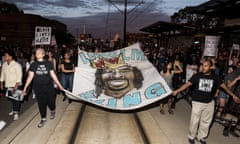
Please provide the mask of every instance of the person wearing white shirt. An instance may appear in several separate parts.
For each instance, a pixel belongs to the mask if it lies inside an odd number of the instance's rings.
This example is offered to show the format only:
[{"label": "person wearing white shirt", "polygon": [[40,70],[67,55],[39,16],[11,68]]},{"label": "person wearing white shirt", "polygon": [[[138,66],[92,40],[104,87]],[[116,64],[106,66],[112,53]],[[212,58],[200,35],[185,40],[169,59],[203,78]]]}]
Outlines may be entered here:
[{"label": "person wearing white shirt", "polygon": [[[17,90],[18,90],[22,83],[22,69],[20,64],[15,61],[15,54],[13,51],[9,50],[5,52],[4,57],[5,62],[3,63],[2,68],[0,80],[0,88],[3,89],[4,87],[7,88],[12,88],[13,90],[13,92]],[[13,114],[13,120],[17,120],[19,116],[20,106],[21,108],[21,102],[16,100],[13,100],[12,98],[12,105],[13,103],[12,110],[12,111],[8,114],[12,116]]]}]

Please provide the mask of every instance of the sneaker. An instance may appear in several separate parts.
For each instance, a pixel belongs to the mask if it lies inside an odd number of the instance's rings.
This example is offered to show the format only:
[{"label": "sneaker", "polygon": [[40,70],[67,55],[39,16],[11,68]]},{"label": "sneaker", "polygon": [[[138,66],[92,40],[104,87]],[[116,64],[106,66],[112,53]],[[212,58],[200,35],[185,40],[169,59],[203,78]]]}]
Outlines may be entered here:
[{"label": "sneaker", "polygon": [[189,137],[188,142],[189,140],[189,144],[195,144],[195,143],[194,139],[190,139]]},{"label": "sneaker", "polygon": [[15,113],[12,111],[9,113],[7,114],[10,116],[11,116]]},{"label": "sneaker", "polygon": [[160,110],[161,115],[162,114],[165,114],[164,110]]},{"label": "sneaker", "polygon": [[40,128],[44,126],[47,121],[46,119],[41,119],[40,123],[38,124],[38,128]]},{"label": "sneaker", "polygon": [[173,110],[171,109],[168,110],[169,114],[173,114]]},{"label": "sneaker", "polygon": [[13,120],[18,120],[19,116],[18,114],[14,114]]},{"label": "sneaker", "polygon": [[50,119],[54,119],[55,117],[56,112],[55,111],[51,111],[50,114]]},{"label": "sneaker", "polygon": [[200,139],[200,143],[203,144],[207,144],[205,140]]},{"label": "sneaker", "polygon": [[6,123],[6,122],[1,120],[0,123],[0,130],[1,130],[5,127]]}]

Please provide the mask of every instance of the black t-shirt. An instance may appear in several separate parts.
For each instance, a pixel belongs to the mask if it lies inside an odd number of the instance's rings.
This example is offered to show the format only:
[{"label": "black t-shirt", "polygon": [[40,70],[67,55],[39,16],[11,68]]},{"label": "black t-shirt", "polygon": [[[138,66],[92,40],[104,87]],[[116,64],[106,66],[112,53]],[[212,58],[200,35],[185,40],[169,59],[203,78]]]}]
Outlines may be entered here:
[{"label": "black t-shirt", "polygon": [[[74,65],[73,61],[68,62],[62,61],[61,65],[62,63],[63,65],[65,70],[71,70],[75,67],[72,66]],[[62,72],[65,74],[71,74],[74,72],[68,72],[70,73]]]},{"label": "black t-shirt", "polygon": [[50,85],[52,86],[53,85],[52,81],[53,82],[51,77],[50,75],[50,71],[53,70],[53,66],[51,62],[47,61],[43,61],[41,62],[35,61],[37,62],[32,63],[29,69],[29,71],[30,71],[34,72],[33,85],[34,87],[39,86],[50,86]]},{"label": "black t-shirt", "polygon": [[217,88],[223,83],[221,77],[213,73],[209,74],[211,75],[206,75],[202,73],[198,73],[194,75],[193,75],[191,79],[189,80],[192,84],[193,85],[193,89],[192,100],[204,103],[208,103],[212,101],[216,92]]}]

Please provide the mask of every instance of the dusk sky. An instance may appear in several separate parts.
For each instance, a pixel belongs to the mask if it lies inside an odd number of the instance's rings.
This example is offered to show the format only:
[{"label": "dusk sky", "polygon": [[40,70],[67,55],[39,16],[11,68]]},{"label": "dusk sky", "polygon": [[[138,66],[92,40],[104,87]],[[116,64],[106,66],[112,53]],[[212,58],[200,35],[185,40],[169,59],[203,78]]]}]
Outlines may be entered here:
[{"label": "dusk sky", "polygon": [[[74,36],[78,35],[83,32],[83,28],[85,24],[86,33],[90,33],[96,38],[112,38],[116,32],[122,35],[123,27],[123,20],[124,16],[122,12],[123,12],[124,8],[123,4],[124,0],[111,0],[112,4],[108,2],[110,0],[1,0],[10,3],[14,3],[27,14],[33,14],[40,15],[44,17],[57,20],[66,24],[69,32],[71,32]],[[142,28],[158,21],[170,21],[170,16],[175,12],[187,6],[195,6],[203,3],[209,0],[128,0],[127,27],[127,32],[136,32]],[[122,1],[122,3],[117,3],[117,1]]]}]

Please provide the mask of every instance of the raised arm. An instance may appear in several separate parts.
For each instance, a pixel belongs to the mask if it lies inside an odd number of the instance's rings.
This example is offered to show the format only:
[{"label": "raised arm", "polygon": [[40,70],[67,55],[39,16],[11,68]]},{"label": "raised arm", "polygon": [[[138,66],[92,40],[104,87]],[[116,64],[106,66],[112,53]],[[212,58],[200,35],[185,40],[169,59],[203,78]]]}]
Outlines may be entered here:
[{"label": "raised arm", "polygon": [[174,70],[174,74],[178,74],[183,72],[182,65],[181,67],[180,63],[178,63],[176,64],[177,70]]},{"label": "raised arm", "polygon": [[227,87],[230,88],[236,84],[239,79],[240,81],[240,76],[239,76],[234,79],[235,80],[229,81],[227,83]]}]

